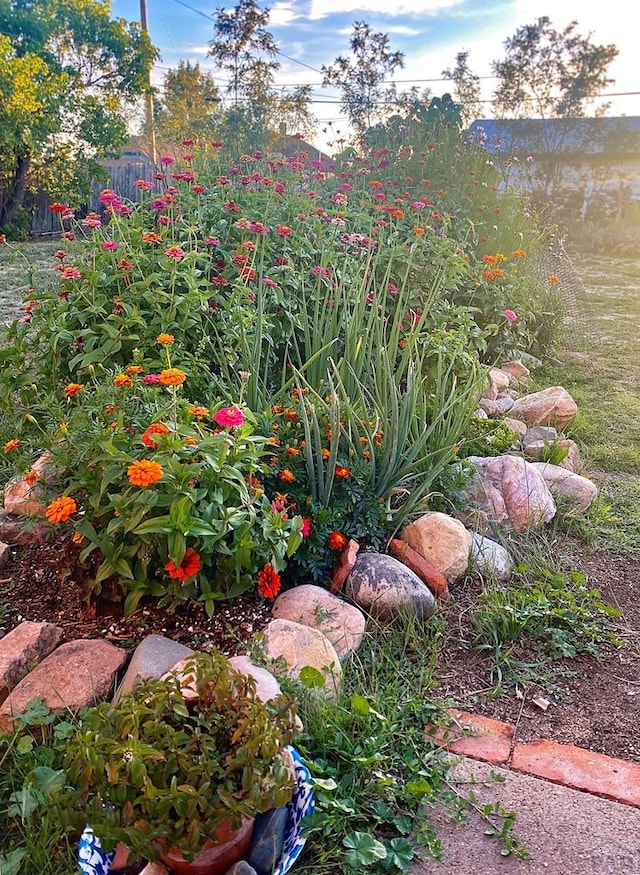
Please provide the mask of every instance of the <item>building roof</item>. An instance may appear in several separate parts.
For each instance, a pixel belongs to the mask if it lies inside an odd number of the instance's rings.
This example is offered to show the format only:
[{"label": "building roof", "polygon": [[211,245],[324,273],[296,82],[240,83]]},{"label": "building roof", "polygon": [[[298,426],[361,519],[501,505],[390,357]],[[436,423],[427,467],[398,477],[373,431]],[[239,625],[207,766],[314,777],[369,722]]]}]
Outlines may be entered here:
[{"label": "building roof", "polygon": [[469,129],[471,136],[490,153],[495,154],[540,156],[545,154],[586,155],[640,155],[640,116],[621,117],[550,119],[482,119],[474,121]]}]

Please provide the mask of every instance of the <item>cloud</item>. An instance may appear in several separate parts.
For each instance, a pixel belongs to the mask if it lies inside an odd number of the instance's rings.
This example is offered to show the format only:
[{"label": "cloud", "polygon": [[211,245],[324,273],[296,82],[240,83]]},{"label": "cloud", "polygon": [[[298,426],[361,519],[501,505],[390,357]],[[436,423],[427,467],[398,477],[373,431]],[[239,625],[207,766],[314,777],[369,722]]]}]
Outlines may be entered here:
[{"label": "cloud", "polygon": [[385,27],[385,31],[390,34],[400,35],[405,36],[416,36],[423,32],[418,29],[413,28],[403,25],[392,25]]},{"label": "cloud", "polygon": [[299,13],[296,11],[292,2],[277,2],[270,6],[269,26],[285,27],[299,17]]},{"label": "cloud", "polygon": [[367,13],[385,15],[395,17],[403,15],[412,16],[417,16],[421,14],[434,14],[441,10],[447,9],[457,5],[463,0],[412,0],[408,2],[401,0],[391,5],[388,0],[312,0],[309,18],[317,20],[333,14],[343,14],[357,11]]}]

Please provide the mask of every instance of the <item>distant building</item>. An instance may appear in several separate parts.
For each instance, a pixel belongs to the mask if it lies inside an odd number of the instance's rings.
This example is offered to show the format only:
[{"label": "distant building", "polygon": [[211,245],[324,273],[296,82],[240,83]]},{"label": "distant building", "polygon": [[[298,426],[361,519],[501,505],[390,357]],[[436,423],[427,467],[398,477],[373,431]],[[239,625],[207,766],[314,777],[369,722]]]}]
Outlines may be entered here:
[{"label": "distant building", "polygon": [[474,121],[469,130],[471,137],[508,171],[508,180],[556,202],[559,206],[584,216],[598,210],[610,215],[622,215],[631,203],[640,202],[640,117],[603,117],[598,118],[540,119],[484,119]]}]

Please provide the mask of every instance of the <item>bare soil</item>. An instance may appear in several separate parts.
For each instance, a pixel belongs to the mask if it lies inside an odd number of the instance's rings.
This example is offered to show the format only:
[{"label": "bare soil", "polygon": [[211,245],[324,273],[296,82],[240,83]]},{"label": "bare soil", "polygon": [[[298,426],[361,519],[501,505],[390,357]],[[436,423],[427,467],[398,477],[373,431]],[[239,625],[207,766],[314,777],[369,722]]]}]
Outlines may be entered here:
[{"label": "bare soil", "polygon": [[[470,621],[471,607],[483,584],[474,577],[452,587],[452,600],[445,612],[450,633],[437,669],[438,685],[430,694],[464,708],[516,724],[518,741],[544,737],[640,763],[640,560],[609,552],[591,554],[577,541],[571,543],[571,568],[586,573],[589,585],[600,590],[606,601],[621,610],[615,631],[626,646],[607,648],[599,661],[587,655],[557,663],[555,679],[496,694],[496,681],[491,675],[492,660],[462,644],[451,643],[454,637],[464,643]],[[13,544],[11,558],[0,573],[0,635],[26,620],[49,621],[63,627],[65,639],[103,637],[130,651],[148,634],[162,634],[194,648],[215,647],[232,656],[242,650],[253,634],[261,630],[271,618],[269,602],[252,595],[219,604],[210,618],[199,605],[188,605],[173,612],[159,608],[155,602],[142,603],[130,617],[123,617],[121,605],[104,598],[89,598],[85,584],[92,570],[78,562],[78,548],[65,538],[39,538],[33,533],[24,544]],[[0,538],[11,542],[12,529],[0,526]],[[550,702],[546,711],[533,702],[538,696]],[[526,641],[516,656],[527,660]]]},{"label": "bare soil", "polygon": [[[589,587],[600,590],[604,601],[620,610],[620,617],[613,621],[615,634],[625,646],[604,648],[599,659],[583,654],[553,664],[554,676],[526,686],[522,685],[500,692],[491,658],[460,645],[446,648],[438,668],[439,684],[435,692],[439,697],[452,699],[458,707],[511,723],[516,727],[516,740],[524,742],[539,738],[546,738],[635,762],[640,761],[640,560],[608,551],[589,554],[580,542],[573,540],[570,544],[570,568],[585,574]],[[482,585],[479,580],[468,580],[461,589],[452,588],[452,602],[447,611],[448,627],[464,642],[473,601],[478,597]],[[525,640],[513,655],[526,662],[535,659]]]}]

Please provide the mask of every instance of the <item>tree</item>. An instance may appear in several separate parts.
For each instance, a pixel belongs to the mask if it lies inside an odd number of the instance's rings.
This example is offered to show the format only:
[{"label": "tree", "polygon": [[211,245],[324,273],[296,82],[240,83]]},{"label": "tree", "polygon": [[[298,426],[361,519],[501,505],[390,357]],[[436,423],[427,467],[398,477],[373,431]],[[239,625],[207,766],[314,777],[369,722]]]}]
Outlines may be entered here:
[{"label": "tree", "polygon": [[456,56],[456,64],[454,68],[442,71],[442,76],[454,83],[454,98],[459,105],[463,123],[466,127],[474,120],[482,117],[482,105],[480,101],[480,78],[472,72],[468,64],[469,51],[461,51]]},{"label": "tree", "polygon": [[[506,54],[504,59],[493,63],[493,71],[500,81],[493,100],[494,110],[499,117],[526,118],[534,117],[551,118],[575,118],[584,116],[587,108],[613,80],[607,76],[607,69],[619,52],[615,45],[596,45],[591,42],[591,32],[585,38],[576,33],[577,22],[573,21],[561,31],[555,31],[548,17],[541,17],[533,24],[522,26],[505,42]],[[594,110],[594,115],[603,115],[608,105],[601,105]]]},{"label": "tree", "polygon": [[315,127],[310,111],[310,86],[301,86],[289,94],[280,96],[274,88],[275,76],[281,65],[276,59],[279,49],[271,33],[266,29],[270,15],[269,9],[260,10],[255,0],[240,0],[230,11],[221,8],[216,11],[213,40],[209,44],[209,54],[228,77],[226,92],[231,101],[221,120],[237,151],[249,151],[269,145],[276,137],[281,127],[289,125],[299,132],[307,133]]},{"label": "tree", "polygon": [[395,85],[384,88],[387,78],[404,65],[404,55],[400,52],[390,52],[389,36],[380,32],[373,32],[370,26],[364,22],[355,22],[350,42],[352,58],[341,56],[337,57],[331,66],[322,66],[323,85],[337,86],[342,91],[341,106],[356,131],[361,134],[378,120],[384,117],[395,103],[397,96]]},{"label": "tree", "polygon": [[214,136],[219,120],[219,105],[221,100],[218,88],[212,75],[201,71],[198,63],[180,61],[177,68],[171,69],[165,74],[162,96],[156,104],[155,111],[156,131],[159,141],[165,144],[176,144],[189,137],[201,138]]},{"label": "tree", "polygon": [[56,196],[78,197],[83,180],[87,185],[96,160],[117,152],[126,138],[124,106],[146,90],[149,68],[157,54],[138,24],[110,18],[109,3],[104,0],[0,0],[0,228],[13,221],[22,207],[31,178],[36,176],[47,192]]}]

